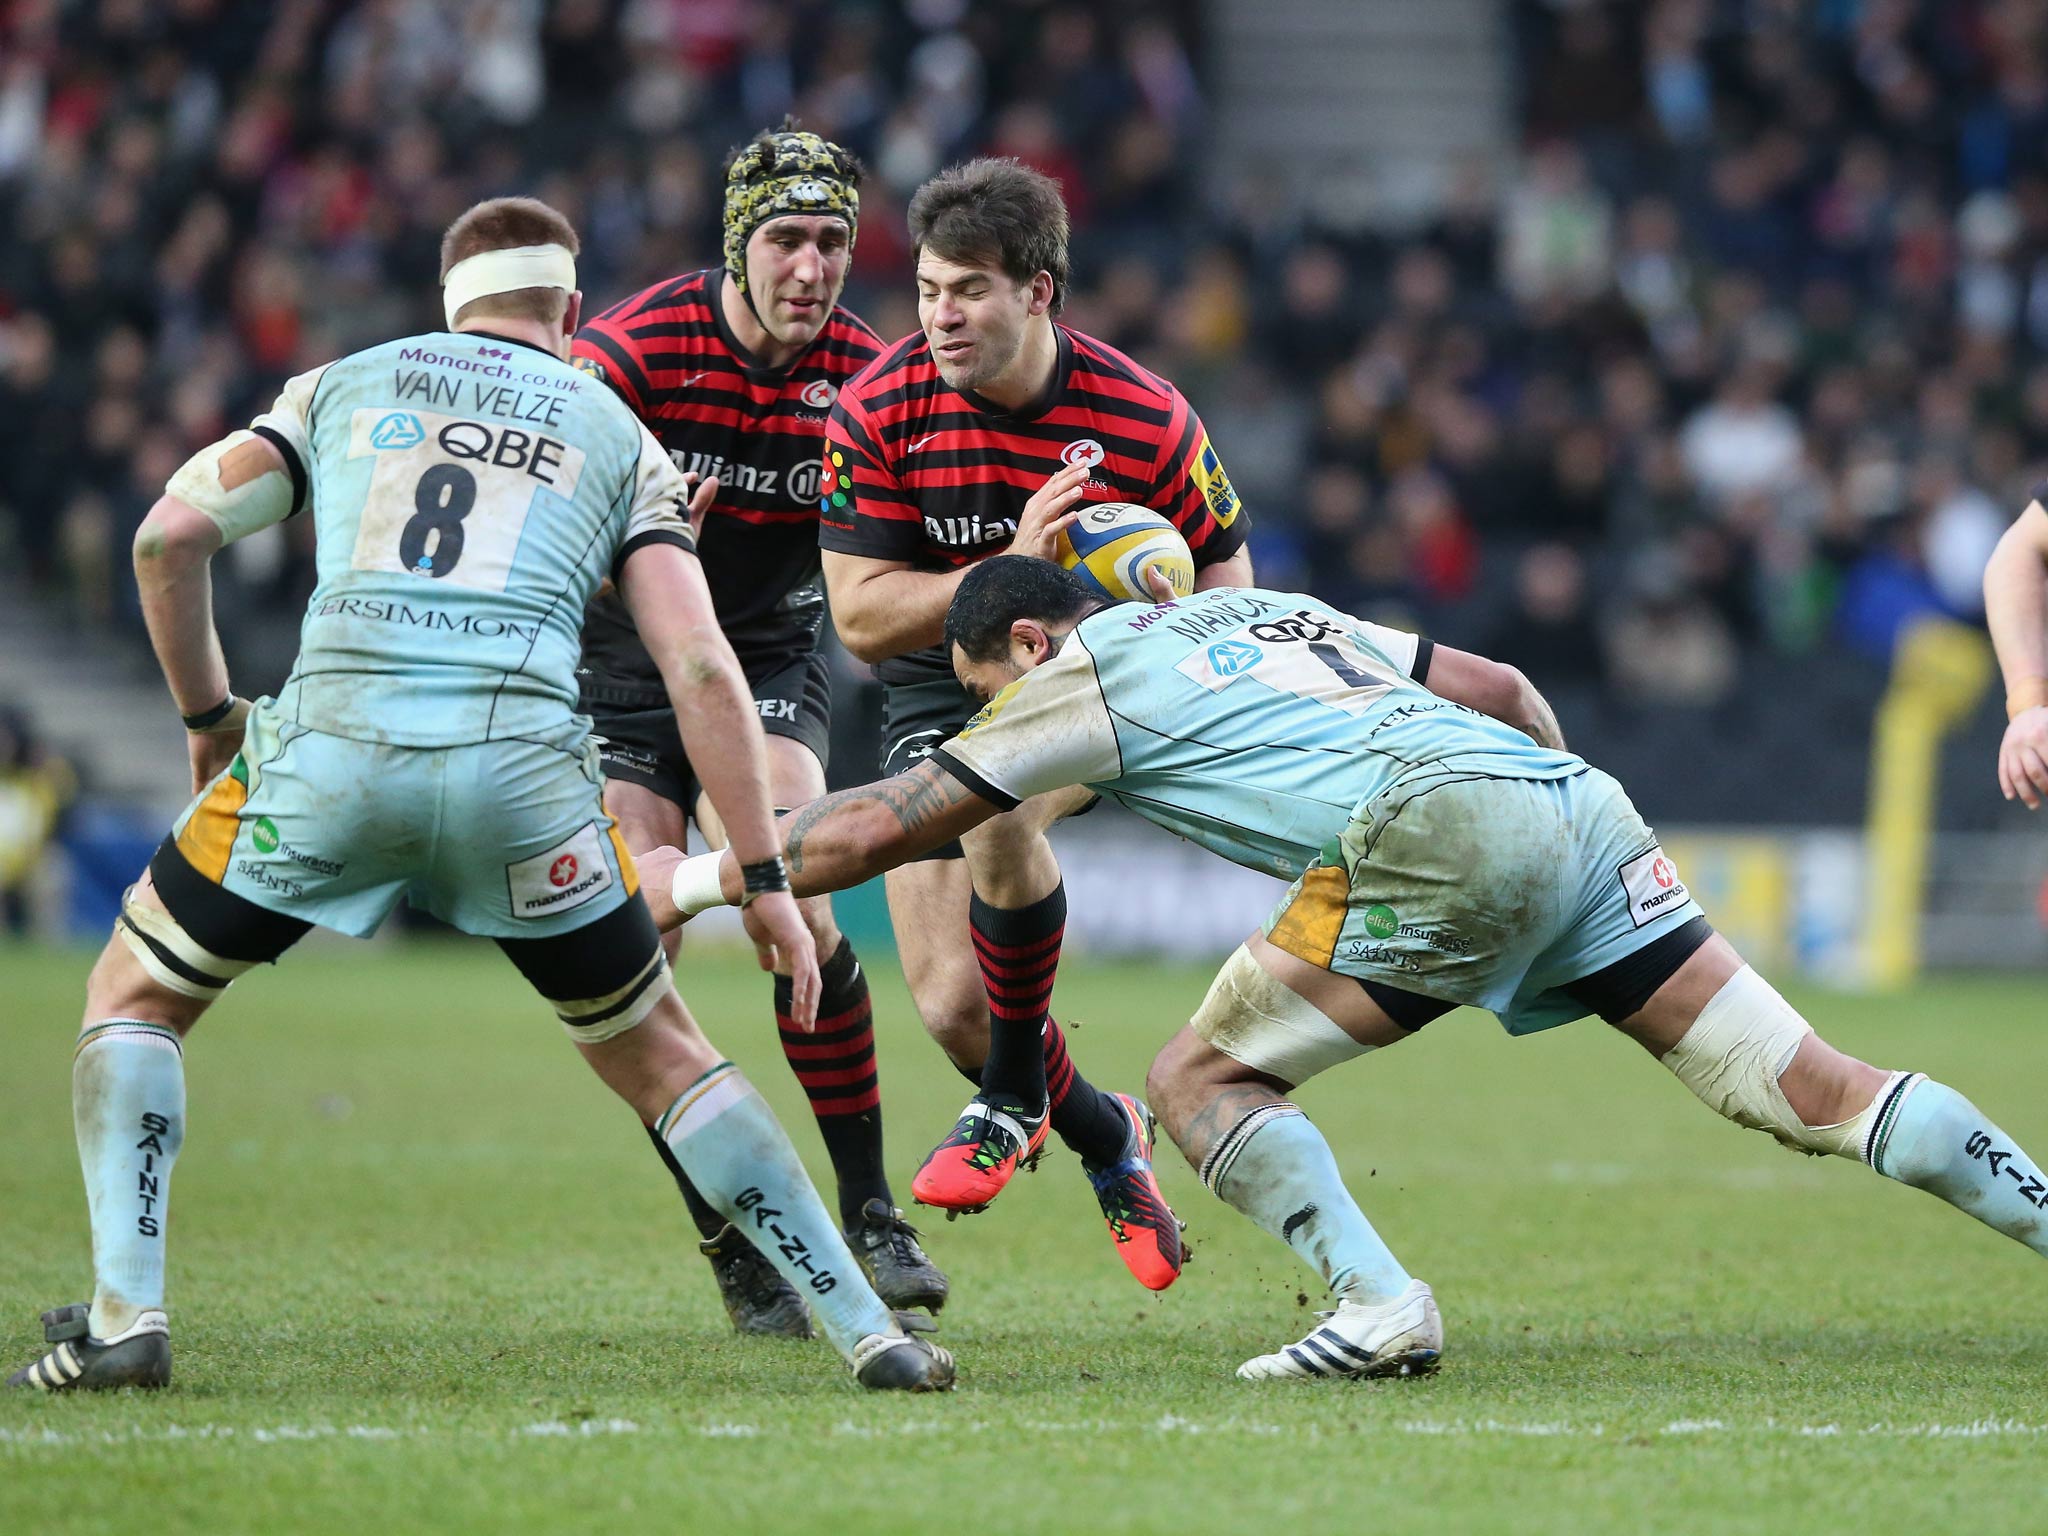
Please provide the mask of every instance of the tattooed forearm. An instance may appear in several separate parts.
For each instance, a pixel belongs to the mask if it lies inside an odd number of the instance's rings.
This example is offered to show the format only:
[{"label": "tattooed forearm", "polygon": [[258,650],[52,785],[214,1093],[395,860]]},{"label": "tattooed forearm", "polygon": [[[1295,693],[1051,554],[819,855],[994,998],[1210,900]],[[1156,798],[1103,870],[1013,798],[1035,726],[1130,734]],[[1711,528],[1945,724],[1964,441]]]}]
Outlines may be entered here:
[{"label": "tattooed forearm", "polygon": [[[978,798],[935,764],[923,762],[892,779],[828,794],[794,812],[784,823],[785,856],[792,874],[805,873],[807,858],[814,863],[833,855],[882,869],[945,839],[926,835],[937,819]],[[878,823],[872,824],[865,842],[858,841],[862,813],[870,806],[888,811],[892,824],[886,830]]]}]

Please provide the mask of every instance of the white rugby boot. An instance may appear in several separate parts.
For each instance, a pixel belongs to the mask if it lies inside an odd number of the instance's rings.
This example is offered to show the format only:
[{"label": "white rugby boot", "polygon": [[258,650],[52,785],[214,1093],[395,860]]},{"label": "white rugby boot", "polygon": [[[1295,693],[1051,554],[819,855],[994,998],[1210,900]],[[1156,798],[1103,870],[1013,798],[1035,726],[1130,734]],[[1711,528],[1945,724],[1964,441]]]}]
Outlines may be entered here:
[{"label": "white rugby boot", "polygon": [[171,1355],[166,1314],[159,1309],[144,1310],[129,1328],[110,1339],[96,1339],[89,1336],[90,1305],[79,1303],[42,1313],[46,1341],[53,1347],[44,1355],[6,1377],[7,1387],[40,1391],[117,1390],[125,1388],[152,1390],[167,1387],[171,1379]]},{"label": "white rugby boot", "polygon": [[937,1330],[938,1324],[924,1313],[895,1311],[889,1332],[865,1335],[854,1344],[850,1364],[859,1385],[870,1390],[895,1390],[913,1392],[951,1391],[955,1386],[956,1365],[950,1352],[920,1336]]},{"label": "white rugby boot", "polygon": [[1397,1298],[1371,1307],[1343,1299],[1336,1310],[1317,1314],[1326,1321],[1300,1340],[1275,1352],[1244,1361],[1235,1374],[1245,1380],[1311,1380],[1329,1378],[1367,1378],[1426,1375],[1437,1371],[1444,1339],[1441,1320],[1430,1286],[1416,1279]]}]

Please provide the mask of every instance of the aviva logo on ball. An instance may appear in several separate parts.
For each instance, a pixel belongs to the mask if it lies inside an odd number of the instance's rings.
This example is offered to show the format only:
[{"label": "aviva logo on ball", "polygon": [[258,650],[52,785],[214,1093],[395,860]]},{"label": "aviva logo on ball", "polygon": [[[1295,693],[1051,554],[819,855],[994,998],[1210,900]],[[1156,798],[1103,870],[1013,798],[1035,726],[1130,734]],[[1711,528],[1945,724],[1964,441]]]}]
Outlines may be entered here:
[{"label": "aviva logo on ball", "polygon": [[1155,567],[1165,575],[1176,596],[1192,594],[1195,568],[1188,546],[1176,528],[1163,516],[1132,503],[1090,504],[1058,539],[1058,561],[1103,595],[1115,600],[1155,600],[1144,573]]}]

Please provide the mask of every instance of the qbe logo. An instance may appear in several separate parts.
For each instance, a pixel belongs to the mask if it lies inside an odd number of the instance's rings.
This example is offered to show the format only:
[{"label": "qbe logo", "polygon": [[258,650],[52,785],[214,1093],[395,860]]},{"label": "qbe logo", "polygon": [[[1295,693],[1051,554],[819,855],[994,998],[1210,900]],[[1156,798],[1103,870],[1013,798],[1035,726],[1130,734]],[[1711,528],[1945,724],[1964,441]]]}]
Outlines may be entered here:
[{"label": "qbe logo", "polygon": [[792,498],[799,502],[809,502],[819,499],[823,484],[823,466],[821,461],[813,459],[805,461],[791,468],[788,477],[788,489]]},{"label": "qbe logo", "polygon": [[1061,462],[1069,467],[1079,467],[1092,468],[1101,463],[1106,456],[1106,451],[1100,442],[1091,438],[1082,438],[1069,443],[1060,453]]},{"label": "qbe logo", "polygon": [[800,392],[799,399],[803,405],[816,410],[828,410],[833,404],[839,391],[829,380],[819,379],[811,382]]}]

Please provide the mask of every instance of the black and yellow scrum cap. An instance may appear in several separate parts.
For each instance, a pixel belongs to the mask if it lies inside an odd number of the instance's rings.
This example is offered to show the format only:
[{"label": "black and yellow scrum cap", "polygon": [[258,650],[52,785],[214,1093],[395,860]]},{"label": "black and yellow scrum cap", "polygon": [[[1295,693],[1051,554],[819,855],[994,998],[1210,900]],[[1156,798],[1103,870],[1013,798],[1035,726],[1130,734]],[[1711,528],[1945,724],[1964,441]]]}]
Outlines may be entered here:
[{"label": "black and yellow scrum cap", "polygon": [[792,214],[837,216],[847,224],[850,245],[858,229],[860,165],[848,151],[786,121],[781,127],[758,135],[735,154],[726,172],[723,214],[723,261],[743,294],[747,292],[745,250],[752,233],[771,218]]}]

